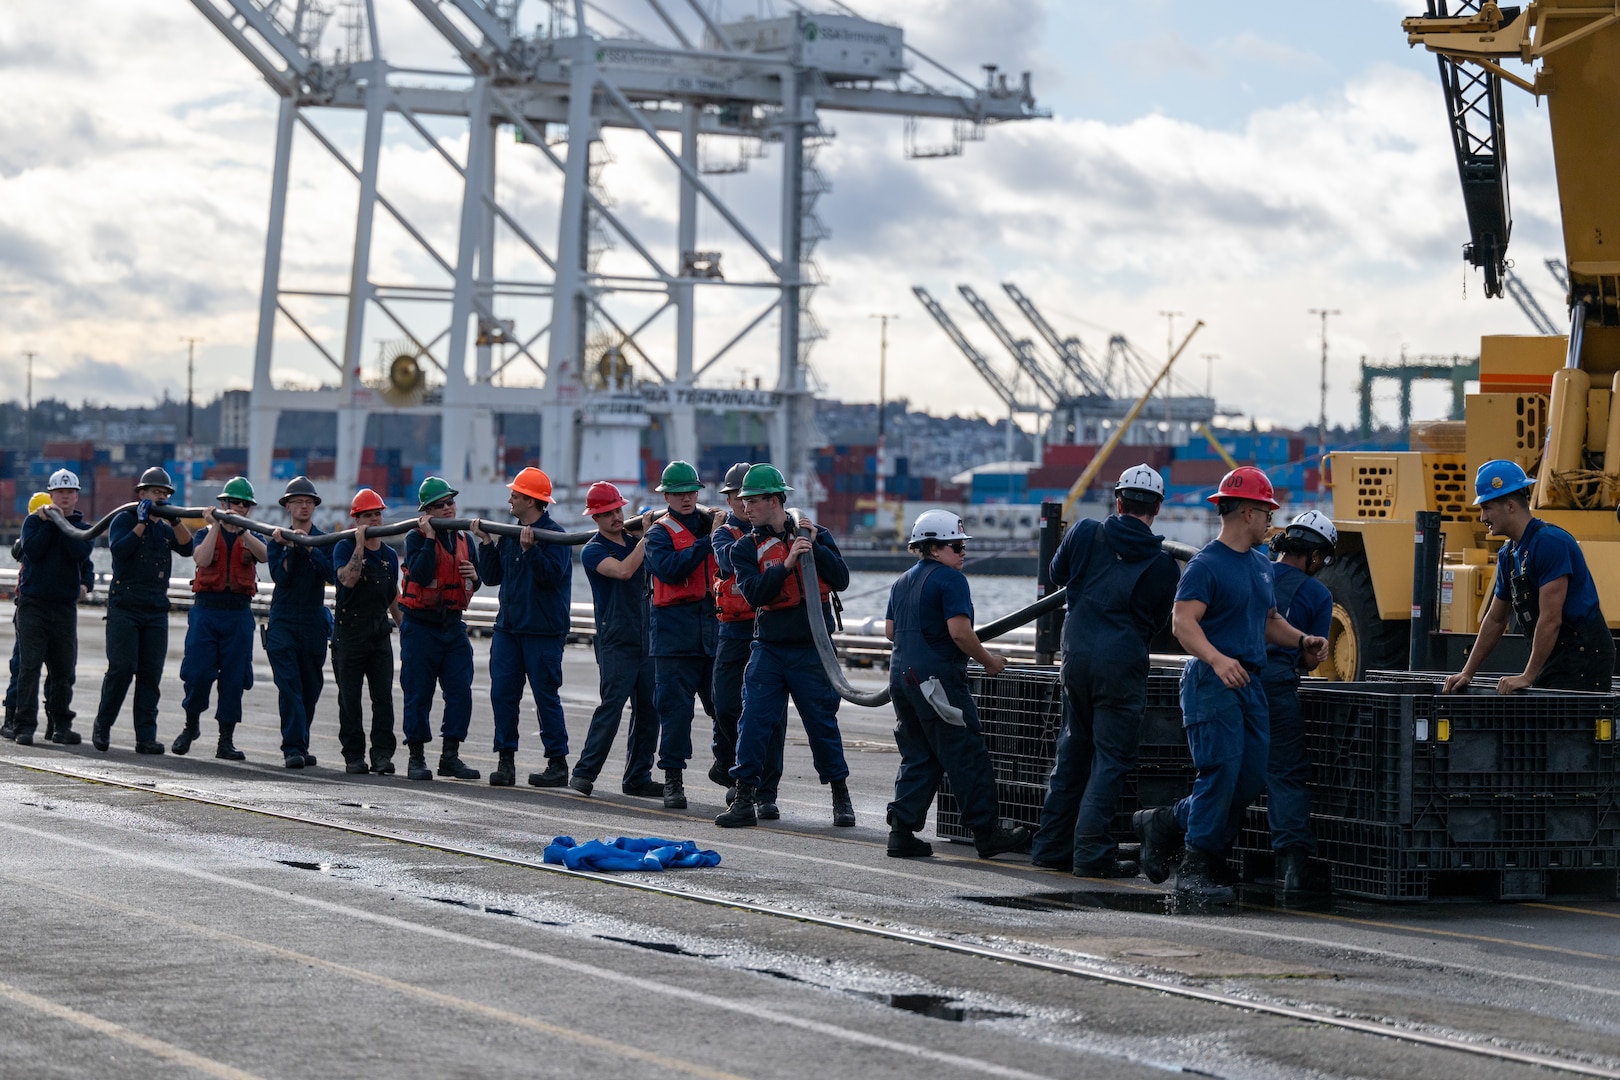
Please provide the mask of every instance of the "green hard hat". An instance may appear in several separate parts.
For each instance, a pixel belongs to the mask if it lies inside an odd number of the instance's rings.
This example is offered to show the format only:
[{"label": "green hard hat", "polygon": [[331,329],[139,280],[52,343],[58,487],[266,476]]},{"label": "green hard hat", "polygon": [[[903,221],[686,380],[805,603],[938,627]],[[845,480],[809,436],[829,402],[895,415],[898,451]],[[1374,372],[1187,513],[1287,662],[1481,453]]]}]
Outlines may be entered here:
[{"label": "green hard hat", "polygon": [[786,485],[782,473],[773,465],[766,463],[752,465],[743,481],[739,496],[743,498],[772,494],[784,494],[792,489]]},{"label": "green hard hat", "polygon": [[257,505],[252,486],[245,477],[237,476],[228,481],[218,497],[219,500],[230,499],[239,500],[245,502],[250,506]]},{"label": "green hard hat", "polygon": [[450,487],[447,481],[437,476],[428,476],[419,487],[419,510],[426,510],[427,507],[448,497],[452,498],[459,495],[458,491]]},{"label": "green hard hat", "polygon": [[670,462],[663,471],[660,484],[654,490],[664,493],[684,493],[701,491],[703,485],[694,466],[684,461],[676,460]]}]

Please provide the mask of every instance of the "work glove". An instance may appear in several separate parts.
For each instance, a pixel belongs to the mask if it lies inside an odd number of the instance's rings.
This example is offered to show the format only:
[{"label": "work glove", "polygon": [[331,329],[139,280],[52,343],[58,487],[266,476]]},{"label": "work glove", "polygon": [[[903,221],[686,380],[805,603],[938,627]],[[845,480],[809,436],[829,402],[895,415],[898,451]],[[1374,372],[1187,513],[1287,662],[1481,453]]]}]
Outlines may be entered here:
[{"label": "work glove", "polygon": [[150,513],[153,503],[151,500],[141,500],[136,507],[136,517],[138,523],[147,523],[150,519]]}]

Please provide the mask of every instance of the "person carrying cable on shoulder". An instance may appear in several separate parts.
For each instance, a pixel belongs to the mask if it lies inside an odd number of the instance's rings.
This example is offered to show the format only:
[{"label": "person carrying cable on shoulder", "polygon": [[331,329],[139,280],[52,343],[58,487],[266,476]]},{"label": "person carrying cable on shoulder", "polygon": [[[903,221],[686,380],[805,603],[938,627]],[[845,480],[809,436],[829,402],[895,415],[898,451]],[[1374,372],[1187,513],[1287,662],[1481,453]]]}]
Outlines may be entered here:
[{"label": "person carrying cable on shoulder", "polygon": [[[800,535],[785,509],[785,496],[789,489],[776,466],[761,463],[750,467],[739,494],[753,529],[732,545],[730,556],[743,595],[756,612],[755,634],[745,675],[744,706],[739,729],[737,763],[732,770],[737,792],[727,811],[715,819],[722,829],[757,825],[757,798],[778,727],[785,726],[786,698],[792,698],[805,728],[818,777],[830,787],[834,826],[851,828],[857,821],[847,785],[848,770],[837,720],[840,698],[822,666],[809,619],[820,618],[832,627],[831,595],[848,587],[849,572],[830,531],[804,520],[814,539]],[[814,558],[820,596],[804,597],[798,561],[807,555]]]},{"label": "person carrying cable on shoulder", "polygon": [[665,787],[652,779],[651,768],[658,741],[659,721],[654,706],[654,664],[648,653],[648,608],[644,564],[646,544],[626,530],[623,509],[627,502],[614,484],[601,480],[588,488],[585,513],[597,524],[598,533],[582,548],[581,559],[592,593],[596,626],[592,647],[598,664],[600,701],[591,718],[583,749],[575,763],[568,786],[589,797],[610,750],[628,700],[631,712],[621,790],[625,795],[662,799]]},{"label": "person carrying cable on shoulder", "polygon": [[885,617],[885,635],[894,643],[890,665],[890,691],[897,719],[895,733],[901,759],[895,783],[895,796],[887,809],[889,858],[931,857],[933,846],[917,837],[943,778],[947,776],[961,808],[961,823],[971,831],[981,859],[1026,848],[1030,831],[1022,826],[1009,830],[1001,827],[993,766],[982,736],[976,705],[968,689],[967,664],[973,658],[993,677],[1006,667],[1006,657],[988,651],[974,634],[972,597],[962,567],[966,559],[966,535],[959,517],[940,508],[922,512],[912,526],[909,549],[919,554],[918,562],[894,583]]},{"label": "person carrying cable on shoulder", "polygon": [[1170,617],[1180,571],[1174,559],[1162,550],[1162,538],[1151,531],[1166,490],[1161,475],[1144,463],[1125,469],[1114,488],[1115,513],[1101,522],[1083,518],[1068,529],[1050,564],[1051,580],[1066,589],[1062,670],[1063,719],[1046,796],[1031,851],[1035,865],[1072,872],[1077,877],[1120,878],[1137,876],[1138,863],[1119,859],[1117,842],[1109,833],[1127,773],[1136,767],[1147,700],[1150,642]]},{"label": "person carrying cable on shoulder", "polygon": [[[41,507],[26,518],[22,532],[22,550],[15,605],[15,623],[20,651],[14,715],[15,742],[31,746],[39,713],[41,668],[46,669],[46,741],[67,745],[80,744],[81,736],[72,730],[71,706],[77,656],[77,603],[89,594],[84,584],[94,542],[69,538],[47,515],[47,507]],[[48,478],[48,503],[78,529],[85,526],[77,507],[80,488],[78,477],[71,470],[59,469]]]},{"label": "person carrying cable on shoulder", "polygon": [[[361,488],[351,501],[350,516],[355,525],[355,537],[339,540],[332,552],[337,587],[331,653],[339,710],[339,737],[347,774],[394,774],[393,756],[397,745],[393,700],[394,658],[391,633],[401,620],[398,604],[400,560],[396,551],[379,538],[369,536],[367,530],[381,526],[386,507],[380,496],[369,488]],[[372,711],[369,762],[361,690],[368,686]]]},{"label": "person carrying cable on shoulder", "polygon": [[[1309,822],[1311,765],[1298,695],[1301,657],[1298,648],[1268,642],[1262,685],[1268,702],[1270,746],[1267,780],[1267,814],[1276,860],[1275,880],[1284,892],[1302,891],[1308,887],[1308,863],[1317,846]],[[1332,626],[1332,594],[1314,575],[1333,561],[1338,534],[1330,518],[1317,511],[1306,511],[1271,539],[1270,547],[1278,557],[1273,565],[1275,608],[1290,623],[1309,635],[1326,638]]]},{"label": "person carrying cable on shoulder", "polygon": [[416,781],[431,781],[435,773],[425,764],[425,745],[432,741],[431,716],[435,686],[443,693],[444,707],[440,729],[442,741],[437,775],[466,780],[479,780],[480,773],[461,762],[458,749],[467,736],[472,712],[471,686],[474,675],[473,651],[462,615],[481,583],[471,542],[463,532],[434,530],[431,521],[454,519],[458,492],[439,476],[429,476],[420,484],[418,529],[406,535],[399,676],[403,699],[403,730],[409,754],[407,778]]},{"label": "person carrying cable on shoulder", "polygon": [[[142,472],[135,490],[137,505],[115,514],[109,528],[109,549],[112,556],[112,580],[107,599],[106,650],[108,664],[92,734],[92,746],[103,753],[110,748],[110,733],[133,680],[135,684],[133,715],[137,754],[162,754],[165,750],[156,733],[162,673],[168,649],[170,604],[168,593],[173,555],[192,556],[195,538],[180,520],[171,524],[150,512],[154,507],[168,502],[175,490],[168,472],[157,465]],[[181,731],[171,747],[176,754],[185,754],[198,732]]]},{"label": "person carrying cable on shoulder", "polygon": [[718,628],[710,587],[716,571],[713,550],[713,517],[698,510],[697,499],[702,487],[696,468],[679,459],[666,465],[656,490],[664,494],[669,511],[648,528],[645,540],[645,565],[651,576],[652,599],[650,645],[655,665],[655,707],[662,723],[658,767],[664,772],[664,806],[670,809],[687,808],[683,772],[692,754],[691,730],[695,711],[694,698],[702,701],[705,712],[712,715],[712,672]]},{"label": "person carrying cable on shoulder", "polygon": [[291,518],[288,530],[275,529],[267,547],[269,568],[275,588],[271,600],[266,637],[266,652],[278,694],[284,766],[291,769],[317,765],[316,756],[310,752],[310,728],[323,686],[331,621],[325,605],[325,587],[335,582],[331,549],[300,546],[287,539],[287,532],[313,537],[324,534],[312,524],[314,510],[322,501],[310,479],[300,475],[289,482],[279,502]]},{"label": "person carrying cable on shoulder", "polygon": [[[196,571],[191,584],[193,599],[180,674],[184,688],[185,746],[200,735],[200,716],[208,709],[211,692],[218,683],[218,706],[215,713],[219,734],[215,757],[226,760],[244,761],[246,755],[234,746],[233,731],[242,718],[242,698],[251,676],[255,621],[250,603],[258,591],[257,566],[269,556],[264,540],[253,532],[218,520],[212,506],[204,511],[205,526],[196,536],[193,555]],[[224,513],[244,515],[256,504],[252,485],[240,475],[228,481],[218,498]]]},{"label": "person carrying cable on shoulder", "polygon": [[478,558],[480,579],[499,588],[499,607],[490,648],[490,697],[494,718],[494,748],[499,760],[488,781],[495,786],[513,786],[516,776],[515,755],[519,742],[519,713],[525,681],[534,696],[547,768],[528,777],[531,786],[560,787],[568,783],[568,737],[560,695],[563,653],[571,623],[572,550],[565,545],[543,543],[535,538],[536,531],[564,532],[548,512],[554,496],[549,475],[535,467],[525,467],[508,486],[511,511],[523,529],[519,537],[492,537],[476,519],[471,531],[479,541]]}]

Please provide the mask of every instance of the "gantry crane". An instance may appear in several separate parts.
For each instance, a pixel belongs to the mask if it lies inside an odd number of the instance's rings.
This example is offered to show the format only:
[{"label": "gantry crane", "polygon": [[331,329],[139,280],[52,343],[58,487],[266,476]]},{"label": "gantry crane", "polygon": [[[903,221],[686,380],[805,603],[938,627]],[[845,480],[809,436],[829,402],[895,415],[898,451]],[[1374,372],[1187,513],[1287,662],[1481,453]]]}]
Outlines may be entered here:
[{"label": "gantry crane", "polygon": [[1060,358],[1068,371],[1083,386],[1086,393],[1101,397],[1111,397],[1112,392],[1107,379],[1099,376],[1095,370],[1096,362],[1086,351],[1080,339],[1074,336],[1062,338],[1028,297],[1015,284],[1003,283],[1003,289],[1030,323]]},{"label": "gantry crane", "polygon": [[966,337],[936,300],[921,286],[913,286],[913,292],[929,313],[997,395],[1013,412],[1043,414],[1043,410],[1038,403],[1020,402],[1014,390],[987,359]]},{"label": "gantry crane", "polygon": [[1030,378],[1038,391],[1046,396],[1054,406],[1062,404],[1071,397],[1059,378],[1054,378],[1037,355],[1030,339],[1015,339],[996,314],[969,285],[958,285],[959,293],[986,324],[998,340],[1012,355],[1016,363]]}]

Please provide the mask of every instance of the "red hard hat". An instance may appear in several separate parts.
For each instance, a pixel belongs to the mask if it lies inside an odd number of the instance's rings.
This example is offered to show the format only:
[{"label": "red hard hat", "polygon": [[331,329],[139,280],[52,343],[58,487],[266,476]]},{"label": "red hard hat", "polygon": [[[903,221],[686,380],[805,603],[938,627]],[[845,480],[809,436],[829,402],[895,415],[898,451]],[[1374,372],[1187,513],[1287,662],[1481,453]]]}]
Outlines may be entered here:
[{"label": "red hard hat", "polygon": [[627,501],[615,485],[605,481],[599,481],[592,484],[587,492],[585,516],[595,516],[627,505]]},{"label": "red hard hat", "polygon": [[513,482],[507,485],[509,489],[541,502],[550,503],[554,501],[552,483],[548,475],[538,468],[530,466],[525,468],[518,473]]},{"label": "red hard hat", "polygon": [[1207,501],[1216,502],[1225,498],[1241,499],[1264,504],[1275,510],[1281,505],[1275,501],[1272,483],[1263,471],[1253,466],[1242,466],[1227,473],[1220,482],[1216,492],[1208,497]]},{"label": "red hard hat", "polygon": [[356,494],[351,502],[350,511],[351,518],[362,513],[373,511],[381,511],[386,509],[384,502],[376,492],[369,488],[362,488]]}]

